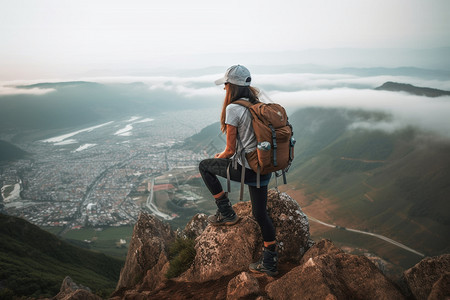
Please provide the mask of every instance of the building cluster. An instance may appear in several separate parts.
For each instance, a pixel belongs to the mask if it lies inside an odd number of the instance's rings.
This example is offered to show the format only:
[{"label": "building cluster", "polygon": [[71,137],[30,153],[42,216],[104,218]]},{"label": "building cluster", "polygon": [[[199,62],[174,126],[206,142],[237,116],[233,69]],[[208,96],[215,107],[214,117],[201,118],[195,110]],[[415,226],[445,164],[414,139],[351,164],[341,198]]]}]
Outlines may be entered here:
[{"label": "building cluster", "polygon": [[134,224],[143,205],[132,195],[147,192],[147,184],[150,178],[160,175],[170,169],[196,165],[204,157],[191,151],[171,148],[173,144],[182,141],[193,133],[177,122],[166,125],[162,122],[152,121],[145,130],[136,130],[129,137],[107,135],[100,129],[75,136],[85,143],[95,143],[95,146],[89,147],[81,151],[74,151],[79,145],[68,144],[60,146],[39,141],[31,143],[26,150],[33,153],[32,159],[13,162],[0,166],[0,185],[21,183],[21,199],[8,203],[3,203],[6,213],[22,217],[39,226],[63,226],[68,229],[89,226],[117,226]]}]

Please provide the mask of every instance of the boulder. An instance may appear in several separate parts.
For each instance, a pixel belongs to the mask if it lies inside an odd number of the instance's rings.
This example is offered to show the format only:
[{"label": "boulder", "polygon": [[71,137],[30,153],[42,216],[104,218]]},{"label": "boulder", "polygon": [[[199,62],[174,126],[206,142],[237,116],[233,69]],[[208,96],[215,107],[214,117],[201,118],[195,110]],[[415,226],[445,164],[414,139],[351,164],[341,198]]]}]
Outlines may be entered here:
[{"label": "boulder", "polygon": [[250,274],[246,272],[242,272],[228,283],[227,292],[227,300],[237,300],[246,297],[250,296],[250,295],[259,293],[259,284],[257,279]]},{"label": "boulder", "polygon": [[268,199],[267,210],[272,219],[276,232],[276,237],[278,244],[278,249],[280,262],[287,261],[298,263],[303,255],[314,243],[310,238],[309,227],[309,222],[306,215],[303,212],[298,202],[285,193],[282,193],[274,189],[268,190]]},{"label": "boulder", "polygon": [[447,272],[447,273],[441,276],[439,280],[435,283],[434,283],[431,291],[428,297],[428,300],[450,299],[450,272]]},{"label": "boulder", "polygon": [[[142,212],[139,217],[135,225],[126,260],[124,266],[121,271],[119,280],[116,288],[116,292],[128,289],[135,287],[143,281],[144,277],[150,276],[147,271],[152,270],[158,263],[161,258],[167,257],[167,247],[175,240],[175,235],[168,224],[164,223],[155,217],[147,213]],[[161,262],[157,268],[162,269]],[[157,274],[155,276],[159,277],[161,275]]]},{"label": "boulder", "polygon": [[[220,278],[220,277],[247,270],[250,263],[258,259],[261,254],[263,242],[259,226],[252,215],[250,202],[240,202],[233,206],[241,221],[233,226],[209,226],[197,237],[195,247],[196,255],[191,268],[178,278],[182,281],[203,282]],[[268,211],[276,229],[279,246],[280,261],[293,261],[298,263],[301,257],[309,246],[309,224],[306,216],[302,211],[298,203],[286,194],[271,189],[268,194]]]},{"label": "boulder", "polygon": [[208,224],[207,217],[208,216],[202,213],[198,213],[186,224],[185,228],[181,231],[180,236],[184,238],[195,238],[202,234]]},{"label": "boulder", "polygon": [[102,298],[96,295],[92,294],[91,290],[87,287],[80,285],[76,284],[69,276],[66,276],[61,286],[60,291],[52,300],[101,300]]},{"label": "boulder", "polygon": [[450,271],[450,254],[445,254],[440,256],[427,258],[424,259],[414,266],[404,272],[404,278],[414,297],[419,300],[429,298],[433,289],[433,295],[444,294],[448,297],[450,297],[450,286],[442,283],[448,282],[448,278]]},{"label": "boulder", "polygon": [[279,279],[267,285],[266,290],[267,294],[270,298],[275,300],[280,299],[404,299],[404,297],[393,283],[386,277],[381,272],[370,260],[363,256],[358,256],[345,253],[335,246],[328,240],[322,240],[306,252],[299,265]]}]

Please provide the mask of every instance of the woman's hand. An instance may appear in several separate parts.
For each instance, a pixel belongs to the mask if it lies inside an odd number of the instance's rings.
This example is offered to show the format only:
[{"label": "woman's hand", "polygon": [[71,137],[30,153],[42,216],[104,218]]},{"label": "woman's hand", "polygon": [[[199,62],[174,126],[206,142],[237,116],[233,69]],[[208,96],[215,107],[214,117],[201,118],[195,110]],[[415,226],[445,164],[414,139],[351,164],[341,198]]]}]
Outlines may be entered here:
[{"label": "woman's hand", "polygon": [[236,149],[237,127],[231,125],[227,125],[227,133],[226,135],[227,139],[226,148],[223,152],[219,153],[218,153],[213,157],[218,158],[229,158],[233,156],[236,150]]}]

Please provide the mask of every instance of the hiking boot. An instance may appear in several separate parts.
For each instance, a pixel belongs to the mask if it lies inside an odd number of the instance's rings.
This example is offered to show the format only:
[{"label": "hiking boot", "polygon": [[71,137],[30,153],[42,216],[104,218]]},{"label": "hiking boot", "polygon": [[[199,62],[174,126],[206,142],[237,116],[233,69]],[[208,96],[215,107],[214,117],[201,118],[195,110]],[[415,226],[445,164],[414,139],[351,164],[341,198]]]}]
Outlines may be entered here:
[{"label": "hiking boot", "polygon": [[210,216],[208,217],[208,221],[211,225],[215,226],[228,225],[228,226],[236,224],[240,219],[236,214],[233,209],[231,203],[226,194],[220,198],[216,200],[216,204],[218,208],[215,215]]},{"label": "hiking boot", "polygon": [[250,271],[251,271],[255,273],[264,273],[272,277],[277,275],[278,274],[277,267],[278,256],[276,251],[271,251],[267,248],[263,247],[263,256],[258,262],[252,263],[249,266]]},{"label": "hiking boot", "polygon": [[218,210],[215,215],[212,215],[207,218],[209,219],[207,219],[210,224],[214,226],[223,226],[221,225],[230,226],[235,224],[241,219],[235,214],[233,215],[228,217],[224,217]]}]

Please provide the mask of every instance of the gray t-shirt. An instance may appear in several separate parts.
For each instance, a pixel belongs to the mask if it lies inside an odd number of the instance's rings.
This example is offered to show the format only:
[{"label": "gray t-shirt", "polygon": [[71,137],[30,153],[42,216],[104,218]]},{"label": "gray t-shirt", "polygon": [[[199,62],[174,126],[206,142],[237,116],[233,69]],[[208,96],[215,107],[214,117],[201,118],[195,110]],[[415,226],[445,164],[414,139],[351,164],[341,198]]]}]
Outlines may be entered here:
[{"label": "gray t-shirt", "polygon": [[[226,114],[225,123],[233,126],[237,127],[239,137],[245,149],[245,154],[256,150],[257,142],[252,125],[252,121],[251,114],[246,107],[236,104],[231,103],[227,106],[226,110]],[[237,157],[238,164],[243,165],[240,158],[239,154],[241,153],[241,144],[237,141],[236,153]],[[245,160],[245,167],[250,168],[246,159]],[[249,100],[244,98],[243,98],[243,100]]]}]

